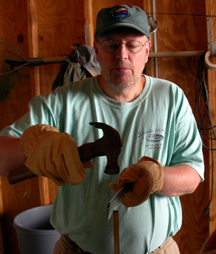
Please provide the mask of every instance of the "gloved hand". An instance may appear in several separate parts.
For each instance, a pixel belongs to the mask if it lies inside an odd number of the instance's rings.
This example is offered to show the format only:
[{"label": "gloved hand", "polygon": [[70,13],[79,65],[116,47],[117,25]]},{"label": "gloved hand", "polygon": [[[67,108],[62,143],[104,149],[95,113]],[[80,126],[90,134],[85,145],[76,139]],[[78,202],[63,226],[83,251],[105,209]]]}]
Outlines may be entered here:
[{"label": "gloved hand", "polygon": [[131,184],[132,188],[128,190],[123,199],[122,202],[125,206],[130,207],[139,205],[147,200],[151,194],[159,191],[162,189],[164,181],[164,173],[163,168],[160,163],[156,160],[152,158],[143,156],[136,164],[129,165],[129,167],[124,169],[119,176],[118,180],[118,184],[110,183],[109,186],[115,193],[118,192],[123,185],[129,183]]},{"label": "gloved hand", "polygon": [[47,125],[41,124],[29,127],[23,134],[19,142],[19,149],[24,153],[27,158],[25,166],[35,174],[38,175],[45,176],[54,181],[58,185],[63,185],[67,183],[74,185],[81,183],[85,179],[86,173],[85,168],[91,168],[94,166],[91,161],[82,163],[80,159],[76,143],[72,137],[68,134],[64,132],[60,133],[58,129],[54,127]]}]

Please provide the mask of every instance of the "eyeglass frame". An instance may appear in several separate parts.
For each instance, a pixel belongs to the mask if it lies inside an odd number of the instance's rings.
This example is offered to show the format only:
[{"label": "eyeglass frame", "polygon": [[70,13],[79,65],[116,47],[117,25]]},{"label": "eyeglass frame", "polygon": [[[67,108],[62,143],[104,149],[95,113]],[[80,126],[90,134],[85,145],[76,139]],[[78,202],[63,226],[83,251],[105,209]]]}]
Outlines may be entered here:
[{"label": "eyeglass frame", "polygon": [[[130,40],[124,43],[125,42],[119,42],[116,40],[111,39],[107,39],[105,40],[101,42],[100,43],[97,39],[97,41],[102,47],[106,52],[111,53],[112,53],[119,49],[119,48],[121,44],[125,44],[125,46],[128,51],[129,52],[133,54],[135,54],[141,52],[143,48],[149,40],[147,40],[143,45],[142,42],[135,40]],[[140,50],[136,52],[132,52],[127,46],[127,43],[132,41],[139,42],[140,44],[140,46],[142,46]],[[106,41],[110,41],[117,42],[118,47],[117,48],[113,48],[111,51],[107,51],[103,46],[102,44]]]}]

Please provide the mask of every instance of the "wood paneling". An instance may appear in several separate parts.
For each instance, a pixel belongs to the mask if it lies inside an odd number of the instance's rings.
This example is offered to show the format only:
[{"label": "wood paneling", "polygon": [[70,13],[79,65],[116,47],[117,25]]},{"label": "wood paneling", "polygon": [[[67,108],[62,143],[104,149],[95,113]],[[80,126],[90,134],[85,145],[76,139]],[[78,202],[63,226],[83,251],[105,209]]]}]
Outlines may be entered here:
[{"label": "wood paneling", "polygon": [[[39,191],[36,179],[30,182],[28,181],[22,183],[15,186],[10,186],[5,178],[1,178],[1,211],[4,211],[1,215],[1,224],[4,246],[1,245],[1,253],[18,253],[18,245],[15,231],[11,224],[14,217],[21,212],[31,207],[40,205],[39,195]],[[27,10],[26,2],[20,1],[0,1],[0,41],[11,44],[22,50],[28,58],[28,43]],[[23,69],[22,79],[19,80],[15,85],[13,89],[6,99],[2,102],[0,102],[0,110],[1,114],[0,121],[0,128],[7,126],[26,113],[28,109],[27,103],[31,97],[31,92],[29,82],[29,73],[27,69]]]},{"label": "wood paneling", "polygon": [[[210,156],[209,165],[210,169],[213,165],[214,171],[210,171],[209,176],[209,195],[211,195],[212,188],[213,188],[213,197],[210,208],[209,215],[209,233],[212,234],[216,227],[216,218],[215,220],[216,214],[216,174],[215,165],[215,161],[212,161],[212,156]],[[216,100],[215,102],[216,94],[216,70],[212,70],[208,69],[208,80],[209,98],[209,102],[210,106],[211,116],[213,120],[213,125],[215,125],[216,119],[215,113],[216,111]],[[205,1],[206,7],[206,13],[212,21],[212,37],[214,42],[216,42],[216,18],[215,14],[216,12],[216,8],[215,1],[211,0],[207,0]],[[211,57],[210,60],[212,63],[216,63],[216,55],[215,58]],[[213,156],[215,159],[216,155],[216,151],[213,151]],[[215,139],[213,143],[214,145],[214,149],[216,149],[215,141]],[[214,180],[214,185],[212,186],[212,176]]]},{"label": "wood paneling", "polygon": [[[48,1],[42,0],[44,1],[38,1],[38,19],[39,37],[39,41],[40,57],[61,56],[67,55],[71,53],[74,48],[74,44],[77,43],[85,44],[84,31],[85,18],[84,17],[84,5],[83,1],[76,1],[66,0],[61,2],[56,0]],[[52,64],[40,67],[40,79],[41,93],[43,94],[51,91],[51,87],[54,80],[59,69],[60,64]]]},{"label": "wood paneling", "polygon": [[[69,55],[73,49],[74,43],[84,43],[84,8],[83,1],[41,1],[31,0],[27,1],[15,0],[4,1],[0,0],[0,41],[8,43],[15,46],[24,52],[26,58],[33,57],[43,57]],[[0,253],[14,254],[19,253],[16,232],[11,223],[15,216],[25,210],[38,206],[46,204],[53,204],[58,187],[51,181],[41,177],[30,180],[28,180],[13,186],[8,184],[7,179],[1,177],[0,214],[1,229],[0,240]],[[0,129],[12,123],[28,111],[28,103],[31,98],[41,93],[46,93],[51,91],[52,83],[56,76],[59,70],[60,64],[50,64],[50,65],[38,67],[24,67],[22,78],[15,85],[12,91],[3,102],[0,102],[0,109],[1,113],[0,122]]]},{"label": "wood paneling", "polygon": [[[93,32],[95,28],[97,12],[104,7],[110,7],[116,4],[122,4],[120,0],[91,0],[75,1],[67,0],[63,1],[57,0],[31,0],[27,1],[17,0],[0,1],[0,41],[12,44],[22,50],[27,57],[52,57],[68,55],[73,49],[74,43],[85,43],[85,25],[90,24],[91,45],[93,45]],[[215,16],[216,6],[212,0],[200,0],[178,1],[167,0],[163,1],[156,1],[156,15],[159,25],[156,35],[157,40],[154,42],[152,34],[152,52],[156,42],[158,52],[179,51],[205,51],[207,47],[206,14]],[[13,186],[9,185],[6,179],[2,178],[0,182],[0,220],[1,224],[0,243],[0,253],[19,254],[18,246],[15,229],[11,225],[13,218],[22,211],[41,205],[53,203],[58,188],[53,182],[44,178],[36,178],[22,182]],[[208,214],[204,214],[204,210],[209,201],[211,188],[211,156],[209,151],[204,149],[206,170],[205,175],[206,179],[193,194],[181,197],[183,212],[183,224],[181,229],[175,237],[180,247],[181,253],[188,254],[198,254],[201,247],[205,240],[215,227],[215,195]],[[15,85],[12,91],[4,101],[0,103],[0,129],[10,124],[27,112],[28,108],[28,101],[34,96],[40,93],[44,94],[51,91],[52,84],[59,70],[60,64],[50,64],[45,66],[24,68],[22,78]],[[166,58],[158,58],[156,67],[154,59],[149,59],[145,71],[147,75],[155,76],[155,68],[158,67],[158,77],[172,81],[181,87],[184,91],[192,108],[195,104],[196,75],[199,57],[170,57]],[[214,120],[216,108],[215,99],[215,85],[216,75],[214,70],[208,70],[208,83],[211,113]],[[125,0],[124,4],[135,5],[145,9],[148,15],[152,15],[152,1],[130,0]],[[213,38],[216,42],[216,18],[212,16],[213,32]],[[210,142],[205,138],[203,138],[205,143]]]}]

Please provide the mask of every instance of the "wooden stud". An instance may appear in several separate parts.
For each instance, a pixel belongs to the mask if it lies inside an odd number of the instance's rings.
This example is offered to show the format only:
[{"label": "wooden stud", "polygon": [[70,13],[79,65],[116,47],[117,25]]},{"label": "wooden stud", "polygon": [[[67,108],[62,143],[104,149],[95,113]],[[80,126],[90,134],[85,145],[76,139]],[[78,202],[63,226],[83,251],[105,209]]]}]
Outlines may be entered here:
[{"label": "wooden stud", "polygon": [[[31,58],[35,58],[39,57],[39,53],[38,34],[38,19],[37,4],[37,0],[30,0],[28,1],[27,2],[27,10],[28,24],[28,28],[29,48],[29,57]],[[33,72],[31,74],[30,79],[31,85],[32,97],[36,96],[40,94],[40,75],[39,66],[34,66],[36,67],[32,67]]]},{"label": "wooden stud", "polygon": [[93,25],[93,15],[92,4],[92,0],[84,0],[84,9],[85,27],[85,44],[93,47],[94,36]]},{"label": "wooden stud", "polygon": [[[27,1],[27,11],[28,23],[29,45],[29,54],[30,58],[35,58],[39,57],[39,52],[38,31],[38,10],[37,12],[38,5],[38,1],[36,0],[31,0]],[[40,70],[39,66],[34,66],[36,67],[32,67],[32,71],[30,75],[31,89],[32,93],[32,97],[40,95]],[[46,205],[50,204],[49,192],[48,179],[44,177],[39,177],[38,182],[40,194],[40,199],[41,205]]]}]

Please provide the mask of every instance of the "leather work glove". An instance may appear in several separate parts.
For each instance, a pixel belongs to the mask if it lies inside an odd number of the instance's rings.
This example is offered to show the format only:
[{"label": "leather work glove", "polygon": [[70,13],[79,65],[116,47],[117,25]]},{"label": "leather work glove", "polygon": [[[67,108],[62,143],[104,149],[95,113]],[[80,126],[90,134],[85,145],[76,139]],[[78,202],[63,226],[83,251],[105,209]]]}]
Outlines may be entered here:
[{"label": "leather work glove", "polygon": [[162,189],[164,181],[164,173],[163,168],[160,163],[156,160],[152,158],[144,156],[135,164],[130,165],[129,167],[124,169],[119,176],[118,180],[118,184],[110,183],[109,186],[115,193],[119,191],[124,184],[128,185],[131,184],[131,187],[125,195],[122,202],[125,206],[130,207],[136,206],[141,204],[147,200],[151,194],[159,191]]},{"label": "leather work glove", "polygon": [[69,183],[73,185],[76,185],[80,183],[85,179],[86,173],[85,168],[91,168],[95,165],[90,161],[82,163],[80,159],[76,143],[72,137],[68,134],[64,132],[60,133],[58,129],[54,127],[47,125],[42,124],[38,124],[28,128],[23,134],[19,142],[19,149],[24,153],[27,159],[24,165],[35,174],[38,175],[45,176],[54,181],[58,185],[64,185],[65,183]]}]

